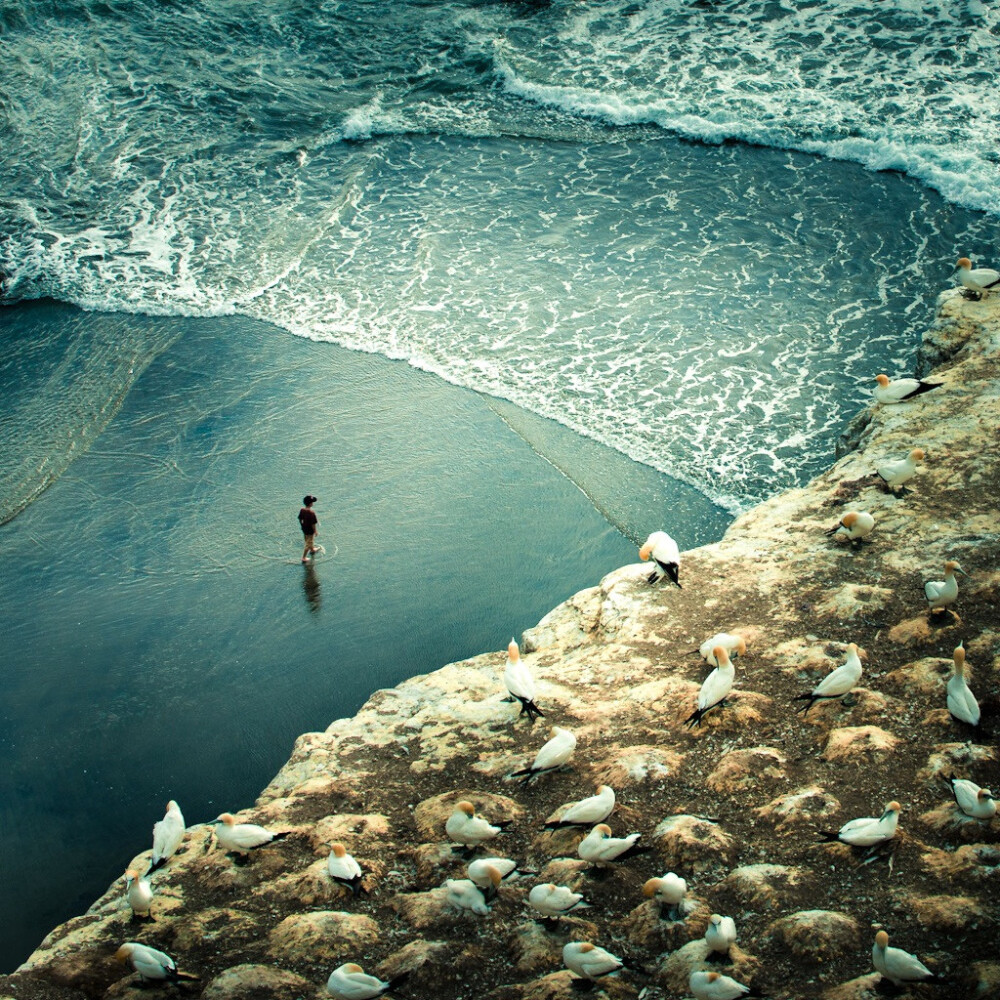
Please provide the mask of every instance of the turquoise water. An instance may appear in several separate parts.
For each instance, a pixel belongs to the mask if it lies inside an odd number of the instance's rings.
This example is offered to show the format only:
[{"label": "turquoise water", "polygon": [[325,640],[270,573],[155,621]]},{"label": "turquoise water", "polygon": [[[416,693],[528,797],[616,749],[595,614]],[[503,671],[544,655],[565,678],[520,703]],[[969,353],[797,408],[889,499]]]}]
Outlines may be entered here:
[{"label": "turquoise water", "polygon": [[[0,969],[21,962],[54,924],[86,908],[150,841],[151,826],[174,797],[192,824],[248,805],[287,758],[296,737],[355,711],[373,690],[480,652],[499,650],[563,599],[636,556],[636,542],[624,536],[574,483],[529,447],[479,394],[456,388],[404,364],[288,337],[281,339],[261,323],[238,319],[182,320],[86,315],[46,302],[5,313],[24,338],[82,352],[115,339],[124,324],[151,341],[171,344],[138,379],[100,436],[38,500],[0,530],[0,593],[4,654],[0,688]],[[724,512],[661,476],[638,483],[627,516],[636,523],[658,523],[667,507],[686,511],[690,544],[717,536],[728,519]],[[317,495],[325,555],[305,570],[296,513],[307,490]],[[592,484],[617,477],[619,456],[605,449],[610,466],[590,452],[570,460]],[[607,504],[622,513],[622,497],[609,489]]]},{"label": "turquoise water", "polygon": [[[977,0],[816,3],[811,0],[456,2],[349,0],[233,6],[216,0],[12,0],[0,7],[0,621],[4,666],[0,684],[0,967],[16,964],[56,920],[84,908],[145,844],[167,797],[178,797],[190,822],[246,805],[287,756],[294,736],[354,710],[375,687],[505,643],[566,596],[634,557],[637,540],[665,527],[686,547],[719,536],[729,516],[825,467],[842,424],[867,400],[875,373],[911,373],[922,333],[960,255],[993,265],[1000,194],[999,11]],[[316,493],[329,555],[312,572],[297,564],[295,511],[306,490]]]}]

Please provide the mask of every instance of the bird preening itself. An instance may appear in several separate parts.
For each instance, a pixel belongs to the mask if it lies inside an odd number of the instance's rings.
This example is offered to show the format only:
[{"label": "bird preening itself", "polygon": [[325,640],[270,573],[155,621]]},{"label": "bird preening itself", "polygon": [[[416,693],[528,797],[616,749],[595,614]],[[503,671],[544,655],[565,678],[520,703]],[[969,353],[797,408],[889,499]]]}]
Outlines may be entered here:
[{"label": "bird preening itself", "polygon": [[879,374],[875,379],[877,386],[874,392],[874,397],[879,404],[888,405],[900,403],[942,386],[945,383],[938,383],[926,382],[915,378],[907,377],[892,380],[884,374]]},{"label": "bird preening itself", "polygon": [[682,906],[687,890],[686,881],[674,872],[668,872],[664,876],[651,878],[646,881],[643,887],[643,895],[652,899],[659,905],[661,919],[677,920],[682,914]]},{"label": "bird preening itself", "polygon": [[499,884],[495,881],[494,872],[499,873],[501,883],[521,875],[536,874],[536,872],[519,868],[517,862],[509,858],[490,857],[475,860],[470,862],[467,867],[468,878],[483,891],[488,902],[495,896]]},{"label": "bird preening itself", "polygon": [[716,645],[711,652],[718,665],[702,684],[698,697],[696,710],[686,719],[685,724],[690,727],[701,726],[701,719],[715,707],[724,707],[726,700],[732,689],[735,676],[735,669],[724,647]]},{"label": "bird preening itself", "polygon": [[508,658],[505,666],[504,681],[509,694],[508,700],[517,700],[521,706],[519,716],[527,713],[529,722],[533,723],[536,717],[544,717],[544,714],[535,702],[536,693],[534,679],[529,668],[521,658],[517,642],[512,638],[508,648]]},{"label": "bird preening itself", "polygon": [[372,1000],[385,994],[405,981],[410,974],[409,970],[390,980],[382,980],[374,976],[364,973],[362,967],[354,963],[347,963],[340,966],[331,973],[327,982],[327,992],[337,1000]]},{"label": "bird preening itself", "polygon": [[899,490],[905,493],[905,485],[916,473],[917,466],[925,459],[925,452],[919,448],[915,448],[903,459],[885,461],[876,470],[878,476],[889,490],[894,493]]},{"label": "bird preening itself", "polygon": [[199,980],[198,976],[178,971],[175,960],[164,952],[140,943],[126,942],[118,948],[115,958],[139,974],[143,982],[165,981],[175,983]]},{"label": "bird preening itself", "polygon": [[476,814],[473,804],[465,799],[457,803],[445,826],[447,836],[457,845],[453,850],[463,850],[467,854],[486,841],[494,838],[505,831],[512,821],[503,821],[493,824]]},{"label": "bird preening itself", "polygon": [[826,531],[826,534],[838,538],[845,538],[853,543],[867,537],[874,530],[875,520],[871,513],[864,511],[850,511],[845,513],[838,523]]},{"label": "bird preening itself", "polygon": [[678,546],[675,540],[664,531],[656,531],[649,536],[639,551],[640,558],[644,561],[652,559],[655,565],[653,571],[646,579],[651,585],[666,577],[680,588],[679,575],[679,553]]},{"label": "bird preening itself", "polygon": [[167,804],[165,814],[162,820],[155,822],[153,829],[153,846],[151,862],[149,872],[152,873],[164,865],[177,851],[183,839],[185,831],[185,822],[177,801],[171,800]]},{"label": "bird preening itself", "polygon": [[963,257],[956,262],[956,273],[960,282],[965,287],[964,297],[977,301],[987,292],[995,290],[1000,286],[1000,272],[990,268],[972,268],[971,259]]},{"label": "bird preening itself", "polygon": [[583,899],[583,895],[563,886],[557,886],[553,882],[535,886],[530,892],[528,898],[529,905],[542,915],[541,922],[551,929],[558,923],[559,918],[573,910],[587,908],[588,904]]},{"label": "bird preening itself", "polygon": [[620,958],[588,942],[570,942],[563,947],[563,960],[566,968],[585,980],[594,981],[604,976],[612,974],[623,968],[624,964]]},{"label": "bird preening itself", "polygon": [[702,643],[697,652],[713,667],[719,666],[713,651],[715,647],[721,646],[732,660],[740,656],[745,656],[747,652],[747,646],[745,638],[741,635],[728,633],[716,633]]}]

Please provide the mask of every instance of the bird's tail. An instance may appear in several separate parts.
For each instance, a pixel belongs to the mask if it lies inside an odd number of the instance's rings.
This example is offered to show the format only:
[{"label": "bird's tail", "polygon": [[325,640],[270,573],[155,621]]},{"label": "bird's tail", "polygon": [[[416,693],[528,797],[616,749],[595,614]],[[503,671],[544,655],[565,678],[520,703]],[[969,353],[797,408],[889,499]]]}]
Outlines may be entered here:
[{"label": "bird's tail", "polygon": [[839,522],[831,528],[823,530],[827,536],[831,536],[835,534],[841,526],[841,522]]},{"label": "bird's tail", "polygon": [[643,845],[635,843],[614,860],[621,861],[640,855],[652,852],[653,848],[648,845]]},{"label": "bird's tail", "polygon": [[282,832],[275,833],[272,837],[271,842],[282,840],[286,839],[290,835],[292,831],[280,831]]},{"label": "bird's tail", "polygon": [[796,714],[802,713],[804,717],[818,699],[810,693],[807,693],[796,696],[791,700],[796,701],[803,700],[807,703],[796,710]]},{"label": "bird's tail", "polygon": [[166,864],[169,859],[166,857],[162,857],[152,861],[146,873],[147,876],[150,875]]},{"label": "bird's tail", "polygon": [[696,709],[685,721],[685,725],[690,728],[700,727],[702,718],[706,710]]},{"label": "bird's tail", "polygon": [[839,831],[836,832],[832,831],[819,831],[821,842],[827,843],[837,841],[839,841]]},{"label": "bird's tail", "polygon": [[942,386],[945,383],[933,383],[921,381],[917,389],[911,394],[914,396],[920,395],[927,392]]},{"label": "bird's tail", "polygon": [[522,712],[526,712],[528,714],[529,722],[534,722],[536,718],[545,716],[545,713],[537,706],[533,700],[529,700],[523,703]]}]

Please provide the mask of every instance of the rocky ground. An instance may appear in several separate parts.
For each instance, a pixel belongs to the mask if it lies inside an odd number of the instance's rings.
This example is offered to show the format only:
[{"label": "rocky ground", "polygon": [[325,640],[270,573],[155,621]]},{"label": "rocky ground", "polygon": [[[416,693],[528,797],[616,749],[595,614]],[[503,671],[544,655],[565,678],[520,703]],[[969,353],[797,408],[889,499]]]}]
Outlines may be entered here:
[{"label": "rocky ground", "polygon": [[[721,542],[682,555],[680,588],[648,584],[646,564],[626,566],[558,608],[521,639],[546,715],[532,726],[503,698],[504,651],[480,656],[375,694],[357,716],[300,738],[291,759],[243,818],[291,833],[239,865],[216,846],[209,827],[191,827],[181,852],[154,877],[153,922],[133,923],[118,884],[81,916],[56,929],[17,974],[0,978],[0,998],[90,998],[146,995],[113,955],[126,939],[151,943],[201,979],[180,988],[194,997],[274,1000],[320,997],[330,970],[349,960],[385,977],[411,972],[399,995],[411,999],[541,1000],[576,995],[560,956],[567,940],[589,940],[625,958],[631,966],[596,988],[609,998],[685,998],[690,969],[711,965],[772,997],[866,1000],[887,990],[871,966],[871,946],[877,929],[887,929],[892,944],[916,953],[945,982],[908,988],[904,996],[1000,998],[1000,929],[996,899],[1000,878],[1000,823],[963,818],[942,778],[952,772],[1000,791],[1000,559],[998,428],[1000,424],[1000,302],[970,302],[957,291],[944,293],[924,350],[942,387],[909,403],[865,411],[849,428],[843,458],[815,482],[771,500],[737,520]],[[464,863],[444,837],[444,821],[463,797],[491,820],[513,820],[494,850],[539,873],[504,884],[488,916],[450,910],[440,887],[447,877],[464,877]],[[600,782],[614,788],[618,803],[608,822],[616,835],[637,831],[652,850],[607,872],[588,871],[575,852],[582,833],[543,830],[544,821],[562,805],[591,794]],[[749,651],[737,661],[735,696],[694,730],[684,727],[708,668],[692,650],[717,630],[741,633]],[[903,806],[894,848],[869,860],[819,836],[855,817],[878,815],[891,798]],[[803,717],[793,700],[840,663],[850,641],[865,650],[863,680],[848,699],[817,704]],[[945,707],[945,684],[957,644],[963,641],[984,720],[978,732],[954,722]],[[525,786],[508,776],[532,759],[552,723],[573,729],[579,741],[570,767]],[[571,886],[590,904],[550,932],[532,919],[526,893],[541,880]],[[684,920],[666,921],[641,891],[646,878],[671,870],[688,880],[688,911]],[[873,473],[878,461],[902,457],[913,447],[925,448],[927,461],[902,497],[886,493]],[[967,573],[953,611],[929,616],[922,582],[940,578],[947,559],[957,559]],[[368,894],[356,899],[329,879],[325,856],[340,840],[365,868]],[[710,963],[702,936],[712,912],[733,915],[740,935],[727,960]],[[852,547],[824,534],[850,508],[871,510],[878,522],[870,540]]]}]

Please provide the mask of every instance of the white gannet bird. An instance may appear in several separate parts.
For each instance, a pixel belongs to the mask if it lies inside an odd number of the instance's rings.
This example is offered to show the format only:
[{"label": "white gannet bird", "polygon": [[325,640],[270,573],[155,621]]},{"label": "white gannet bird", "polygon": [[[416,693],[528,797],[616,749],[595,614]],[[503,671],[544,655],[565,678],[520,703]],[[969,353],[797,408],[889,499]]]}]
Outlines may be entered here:
[{"label": "white gannet bird", "polygon": [[341,843],[333,843],[327,859],[328,871],[332,879],[339,884],[349,889],[355,898],[367,892],[362,883],[363,873],[359,864],[346,850],[345,846]]},{"label": "white gannet bird", "polygon": [[596,825],[578,846],[578,855],[582,860],[599,864],[620,862],[642,853],[648,853],[652,848],[637,845],[642,833],[633,833],[621,838],[613,837],[611,827],[602,823]]},{"label": "white gannet bird", "polygon": [[215,832],[219,845],[229,854],[246,854],[253,850],[289,836],[288,831],[276,833],[256,824],[244,823],[237,823],[231,813],[223,813],[209,824],[215,826]]},{"label": "white gannet bird", "polygon": [[654,584],[666,576],[680,588],[679,577],[679,552],[677,544],[673,538],[663,531],[656,531],[651,534],[640,549],[639,554],[642,561],[648,561],[651,557],[655,564],[654,570],[647,578],[648,583]]},{"label": "white gannet bird", "polygon": [[119,947],[115,956],[117,960],[129,966],[134,972],[138,973],[143,981],[162,981],[177,982],[183,980],[198,980],[198,976],[178,971],[175,961],[167,954],[149,946],[134,942],[126,942]]},{"label": "white gannet bird", "polygon": [[534,886],[528,896],[528,904],[543,916],[542,922],[549,926],[553,925],[558,922],[559,918],[573,910],[587,908],[588,904],[583,899],[583,895],[563,886],[558,886],[552,883]]},{"label": "white gannet bird", "polygon": [[961,283],[967,291],[963,293],[965,297],[977,300],[986,292],[996,290],[1000,283],[1000,272],[990,268],[972,268],[971,259],[962,256],[956,263],[956,273]]},{"label": "white gannet bird", "polygon": [[713,648],[712,653],[718,664],[702,684],[698,697],[696,710],[687,719],[685,723],[688,727],[700,726],[703,716],[717,706],[724,706],[726,699],[731,692],[735,676],[735,669],[725,649],[720,645]]},{"label": "white gannet bird", "polygon": [[616,802],[615,794],[611,786],[601,785],[596,788],[596,794],[572,804],[562,815],[560,819],[549,819],[544,825],[546,829],[557,829],[576,826],[585,827],[605,821],[613,810]]},{"label": "white gannet bird", "polygon": [[845,824],[836,832],[824,831],[820,834],[826,842],[837,840],[854,847],[874,847],[891,840],[896,834],[899,815],[901,808],[899,802],[893,801],[887,804],[881,817],[867,817],[854,819]]},{"label": "white gannet bird", "polygon": [[851,642],[847,647],[846,661],[830,673],[809,693],[796,696],[795,700],[807,700],[806,705],[798,710],[805,715],[815,702],[819,700],[839,698],[851,691],[859,681],[862,674],[862,665],[857,645]]},{"label": "white gannet bird", "polygon": [[668,872],[664,876],[651,878],[647,880],[643,887],[643,895],[654,900],[659,904],[661,918],[675,920],[681,915],[681,907],[687,891],[686,881],[672,872]]},{"label": "white gannet bird", "polygon": [[177,851],[183,839],[185,832],[185,822],[180,809],[176,801],[170,800],[167,804],[165,815],[162,820],[156,822],[153,827],[153,844],[150,873],[155,871],[166,863]]},{"label": "white gannet bird", "polygon": [[698,653],[713,667],[719,666],[713,651],[715,647],[721,646],[731,659],[746,655],[747,648],[745,639],[741,636],[728,633],[717,633],[703,642],[699,648]]},{"label": "white gannet bird", "polygon": [[388,982],[364,973],[362,967],[354,963],[346,963],[334,970],[330,975],[327,982],[327,991],[337,1000],[369,1000],[382,996],[405,980],[410,972],[404,973]]},{"label": "white gannet bird", "polygon": [[921,982],[937,979],[936,975],[919,961],[915,956],[901,949],[888,946],[889,936],[884,930],[877,933],[872,950],[872,959],[875,970],[898,987],[907,983]]},{"label": "white gannet bird", "polygon": [[981,717],[978,701],[968,686],[967,681],[966,650],[960,645],[953,652],[954,670],[946,685],[947,705],[949,712],[955,720],[977,728]]},{"label": "white gannet bird", "polygon": [[550,731],[551,737],[538,751],[533,762],[529,767],[513,772],[511,777],[520,777],[522,784],[527,784],[534,778],[558,769],[567,763],[572,756],[578,740],[572,731],[558,726],[553,726]]},{"label": "white gannet bird", "polygon": [[[470,879],[447,879],[444,884],[448,904],[459,910],[468,910],[479,915],[487,915],[490,910],[485,892]],[[501,875],[494,867],[491,871],[491,881],[494,897],[501,880]]]},{"label": "white gannet bird", "polygon": [[728,955],[730,947],[737,939],[736,925],[732,917],[726,916],[724,917],[716,913],[711,915],[704,937],[705,941],[713,952],[723,955]]},{"label": "white gannet bird", "polygon": [[563,947],[563,960],[565,967],[578,976],[592,982],[604,976],[612,974],[624,967],[621,959],[589,942],[570,942]]},{"label": "white gannet bird", "polygon": [[933,383],[907,377],[891,380],[884,374],[879,374],[875,379],[877,386],[873,393],[878,404],[885,405],[900,403],[942,386],[944,383]]},{"label": "white gannet bird", "polygon": [[873,515],[865,511],[850,511],[845,513],[838,523],[826,531],[826,534],[835,538],[845,538],[852,542],[859,541],[870,535],[874,528],[875,522]]},{"label": "white gannet bird", "polygon": [[470,862],[467,867],[468,878],[483,891],[488,902],[497,894],[492,871],[498,872],[502,881],[515,878],[520,875],[538,874],[532,871],[521,870],[513,859],[494,857],[489,857],[475,860]]},{"label": "white gannet bird", "polygon": [[930,612],[933,614],[944,610],[956,601],[958,596],[958,584],[955,576],[956,572],[967,575],[956,560],[948,560],[944,566],[945,579],[941,581],[929,581],[925,583],[924,590],[928,603]]},{"label": "white gannet bird", "polygon": [[696,1000],[735,1000],[750,993],[750,988],[729,977],[716,972],[701,970],[691,972],[689,979],[689,989]]},{"label": "white gannet bird", "polygon": [[925,459],[925,452],[918,447],[910,451],[906,458],[895,460],[885,460],[876,470],[877,474],[894,494],[898,490],[905,492],[904,484],[910,480],[916,473],[916,467]]},{"label": "white gannet bird", "polygon": [[133,919],[152,919],[150,911],[154,895],[147,875],[142,875],[138,870],[131,868],[124,873],[124,879],[126,888],[125,899],[133,914]]},{"label": "white gannet bird", "polygon": [[508,648],[508,658],[505,665],[504,682],[510,696],[509,700],[517,700],[521,706],[519,716],[527,713],[529,722],[533,722],[535,718],[544,715],[535,702],[536,690],[533,676],[529,668],[521,658],[517,642],[512,638]]},{"label": "white gannet bird", "polygon": [[960,810],[969,817],[982,820],[990,820],[996,815],[997,807],[991,791],[978,785],[971,780],[958,778],[953,774],[944,779],[951,789],[955,801]]},{"label": "white gannet bird", "polygon": [[445,831],[448,837],[468,853],[485,842],[494,838],[505,831],[512,821],[504,821],[494,824],[477,815],[473,803],[463,800],[457,803],[445,826]]}]

